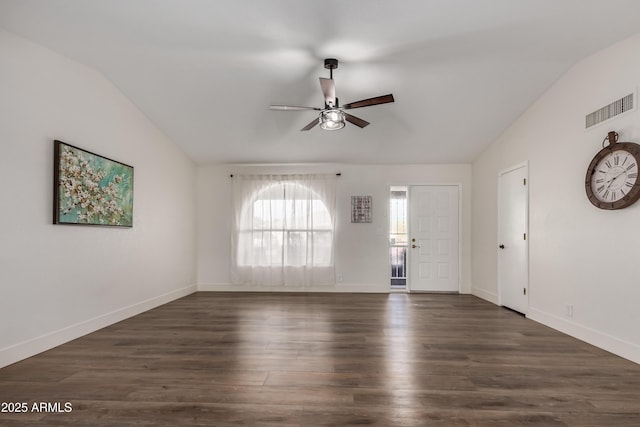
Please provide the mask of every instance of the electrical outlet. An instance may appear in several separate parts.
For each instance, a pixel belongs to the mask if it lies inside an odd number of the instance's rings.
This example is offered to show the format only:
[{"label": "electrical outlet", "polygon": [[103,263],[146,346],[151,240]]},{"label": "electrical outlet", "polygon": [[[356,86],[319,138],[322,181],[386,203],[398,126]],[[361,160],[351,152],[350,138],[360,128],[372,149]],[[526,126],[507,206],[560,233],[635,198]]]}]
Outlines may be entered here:
[{"label": "electrical outlet", "polygon": [[574,309],[573,305],[569,304],[567,305],[566,306],[566,315],[569,317],[573,317]]},{"label": "electrical outlet", "polygon": [[341,283],[343,280],[343,276],[340,274],[339,274],[336,276],[337,282]]}]

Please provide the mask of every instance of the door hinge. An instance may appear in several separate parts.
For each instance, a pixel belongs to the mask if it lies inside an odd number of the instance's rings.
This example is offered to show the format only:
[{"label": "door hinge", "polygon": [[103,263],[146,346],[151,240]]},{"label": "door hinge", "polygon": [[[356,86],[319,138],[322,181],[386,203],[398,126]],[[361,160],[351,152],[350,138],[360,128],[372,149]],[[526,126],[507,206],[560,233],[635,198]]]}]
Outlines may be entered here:
[{"label": "door hinge", "polygon": [[527,293],[527,292],[526,288],[523,288],[523,294],[526,295]]},{"label": "door hinge", "polygon": [[523,239],[526,240],[527,238],[527,236],[525,232],[523,235]]},{"label": "door hinge", "polygon": [[527,186],[525,185],[527,185],[527,181],[525,177],[523,180],[523,185]]}]

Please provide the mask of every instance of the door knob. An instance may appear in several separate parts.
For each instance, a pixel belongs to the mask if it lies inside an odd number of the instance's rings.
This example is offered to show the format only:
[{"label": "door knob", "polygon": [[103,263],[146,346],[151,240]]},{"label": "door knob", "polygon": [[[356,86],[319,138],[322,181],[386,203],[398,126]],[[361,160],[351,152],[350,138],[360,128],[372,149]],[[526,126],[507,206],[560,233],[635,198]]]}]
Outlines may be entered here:
[{"label": "door knob", "polygon": [[499,247],[500,249],[504,249],[505,247],[505,245],[504,244],[500,244]]},{"label": "door knob", "polygon": [[413,244],[412,243],[412,248],[420,248],[420,246]]}]

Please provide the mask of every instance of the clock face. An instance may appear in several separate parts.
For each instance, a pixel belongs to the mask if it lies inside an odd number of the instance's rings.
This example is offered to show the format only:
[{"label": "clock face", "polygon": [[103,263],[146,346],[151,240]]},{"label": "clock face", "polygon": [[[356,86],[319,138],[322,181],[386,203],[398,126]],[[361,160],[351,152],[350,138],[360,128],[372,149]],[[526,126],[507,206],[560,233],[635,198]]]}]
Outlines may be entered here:
[{"label": "clock face", "polygon": [[634,187],[638,177],[638,165],[634,156],[630,153],[624,150],[615,150],[606,155],[595,165],[595,169],[591,179],[591,188],[594,195],[597,199],[603,202],[616,202],[627,196]]},{"label": "clock face", "polygon": [[587,195],[592,204],[601,209],[621,209],[629,206],[640,198],[640,182],[638,175],[640,160],[640,145],[628,142],[612,144],[598,152],[589,165],[585,182]]}]

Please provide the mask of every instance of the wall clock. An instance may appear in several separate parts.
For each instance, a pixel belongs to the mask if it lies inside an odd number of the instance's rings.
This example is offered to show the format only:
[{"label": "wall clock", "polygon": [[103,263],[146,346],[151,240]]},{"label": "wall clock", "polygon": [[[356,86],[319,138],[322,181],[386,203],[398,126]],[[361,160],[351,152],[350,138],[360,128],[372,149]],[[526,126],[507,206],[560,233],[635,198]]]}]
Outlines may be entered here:
[{"label": "wall clock", "polygon": [[635,202],[640,198],[640,182],[638,178],[638,166],[640,162],[640,145],[632,142],[617,142],[618,132],[611,131],[602,143],[608,140],[609,144],[597,153],[588,166],[585,181],[585,187],[588,198],[593,205],[599,208],[610,210],[626,208]]}]

